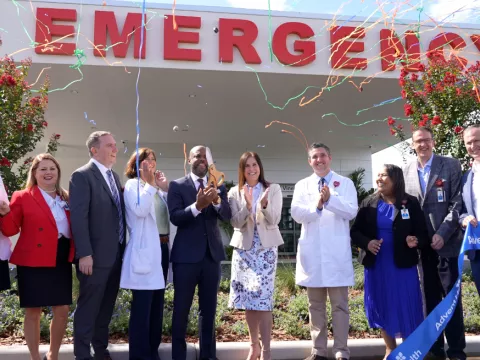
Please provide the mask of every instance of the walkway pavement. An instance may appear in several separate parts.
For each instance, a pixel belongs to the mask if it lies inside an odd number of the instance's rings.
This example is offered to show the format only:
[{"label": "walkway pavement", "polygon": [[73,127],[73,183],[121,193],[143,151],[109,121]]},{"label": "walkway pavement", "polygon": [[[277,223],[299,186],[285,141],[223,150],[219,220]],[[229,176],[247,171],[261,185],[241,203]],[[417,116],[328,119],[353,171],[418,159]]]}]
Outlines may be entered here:
[{"label": "walkway pavement", "polygon": [[[371,360],[382,360],[385,348],[382,339],[359,339],[357,340],[349,340],[349,345],[352,359]],[[272,342],[272,358],[275,360],[300,360],[306,358],[310,353],[311,341],[296,341],[286,342]],[[217,356],[219,360],[245,360],[247,356],[249,348],[249,344],[245,342],[237,343],[217,343]],[[29,360],[28,350],[26,346],[0,346],[0,360]],[[470,357],[469,360],[477,359],[480,360],[480,336],[469,336],[467,339],[467,346],[466,351]],[[123,344],[119,345],[110,345],[110,351],[114,360],[128,360],[128,344]],[[73,345],[64,345],[61,349],[61,354],[59,360],[73,360]],[[198,360],[198,344],[187,344],[187,360]],[[170,344],[162,344],[159,351],[162,360],[171,360],[171,348]],[[41,346],[42,355],[48,350],[48,346]],[[333,342],[329,340],[329,348],[331,349]]]}]

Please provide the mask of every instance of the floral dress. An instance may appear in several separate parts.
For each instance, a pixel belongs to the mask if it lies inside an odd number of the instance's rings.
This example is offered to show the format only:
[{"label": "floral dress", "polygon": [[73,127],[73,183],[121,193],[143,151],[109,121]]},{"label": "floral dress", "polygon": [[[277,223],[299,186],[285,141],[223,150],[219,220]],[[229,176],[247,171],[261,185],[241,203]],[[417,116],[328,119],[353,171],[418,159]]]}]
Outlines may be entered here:
[{"label": "floral dress", "polygon": [[[253,243],[251,249],[247,250],[239,249],[234,250],[232,258],[231,283],[229,301],[229,306],[238,309],[264,311],[273,311],[273,304],[274,284],[276,272],[278,255],[278,247],[263,248],[260,241],[256,226],[255,226]],[[261,193],[261,185],[254,186],[252,211],[255,215],[257,201]]]}]

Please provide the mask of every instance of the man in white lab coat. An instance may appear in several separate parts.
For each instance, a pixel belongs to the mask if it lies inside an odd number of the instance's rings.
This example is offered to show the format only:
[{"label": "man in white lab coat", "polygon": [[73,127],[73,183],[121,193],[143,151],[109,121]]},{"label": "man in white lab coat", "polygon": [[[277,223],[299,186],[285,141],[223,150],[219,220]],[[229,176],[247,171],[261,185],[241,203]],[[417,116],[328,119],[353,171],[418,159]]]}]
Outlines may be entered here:
[{"label": "man in white lab coat", "polygon": [[348,286],[354,285],[354,277],[350,241],[349,221],[356,216],[358,208],[357,194],[353,182],[348,178],[341,176],[330,169],[332,157],[329,147],[320,143],[314,143],[309,147],[308,161],[314,172],[311,176],[301,180],[296,184],[292,202],[291,213],[294,220],[302,224],[298,247],[296,273],[296,284],[307,287],[312,340],[313,344],[312,354],[306,360],[327,360],[327,324],[326,305],[327,293],[331,301],[334,339],[333,353],[336,359],[349,359],[350,354],[347,345],[349,327]]}]

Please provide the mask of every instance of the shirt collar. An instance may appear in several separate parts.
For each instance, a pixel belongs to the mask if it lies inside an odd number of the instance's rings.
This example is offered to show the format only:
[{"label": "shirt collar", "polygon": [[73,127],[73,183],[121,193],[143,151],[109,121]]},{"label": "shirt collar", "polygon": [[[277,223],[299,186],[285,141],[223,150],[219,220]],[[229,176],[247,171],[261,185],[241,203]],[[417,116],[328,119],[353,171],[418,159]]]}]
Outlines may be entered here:
[{"label": "shirt collar", "polygon": [[[333,172],[330,170],[328,174],[325,176],[323,178],[328,185],[333,175]],[[321,181],[322,177],[321,177],[314,173],[317,183]]]},{"label": "shirt collar", "polygon": [[472,165],[472,172],[476,174],[478,174],[480,171],[480,162],[474,161]]},{"label": "shirt collar", "polygon": [[431,166],[433,159],[434,155],[433,153],[430,159],[429,159],[423,168],[422,168],[420,163],[417,160],[417,168],[418,170],[422,170],[429,169]]},{"label": "shirt collar", "polygon": [[[199,181],[197,180],[201,178],[199,177],[192,172],[191,171],[190,175],[192,179],[195,182]],[[202,178],[201,179],[203,179],[203,183],[205,187],[207,181],[207,177],[205,176]]]},{"label": "shirt collar", "polygon": [[[253,188],[255,189],[253,190],[257,190],[261,189],[262,185],[259,181]],[[247,183],[245,184],[249,187],[250,187]]]},{"label": "shirt collar", "polygon": [[111,170],[96,160],[92,158],[89,160],[94,163],[99,169],[103,175],[106,175],[108,170]]}]

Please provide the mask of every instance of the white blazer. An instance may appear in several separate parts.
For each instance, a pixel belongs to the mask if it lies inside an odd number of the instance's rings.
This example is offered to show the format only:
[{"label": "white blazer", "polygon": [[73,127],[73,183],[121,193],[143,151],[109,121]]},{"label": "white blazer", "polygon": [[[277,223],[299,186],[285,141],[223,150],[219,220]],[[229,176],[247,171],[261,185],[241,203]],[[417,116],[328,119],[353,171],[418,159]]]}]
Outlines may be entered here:
[{"label": "white blazer", "polygon": [[[165,288],[165,282],[162,267],[162,256],[161,247],[156,220],[154,204],[154,196],[158,191],[148,184],[143,184],[137,179],[129,179],[125,185],[124,194],[127,226],[130,237],[126,247],[122,267],[120,288],[140,290],[155,290]],[[138,184],[139,186],[139,202],[137,205],[138,199]]]},{"label": "white blazer", "polygon": [[348,178],[339,175],[332,171],[333,174],[329,183],[330,195],[328,203],[319,214],[316,210],[319,198],[318,183],[318,177],[314,174],[298,182],[295,186],[291,208],[291,214],[294,220],[302,224],[301,233],[298,244],[296,272],[296,284],[307,287],[331,287],[350,286],[354,285],[354,275],[351,251],[349,221],[356,216],[358,208],[357,194],[353,182]]}]

